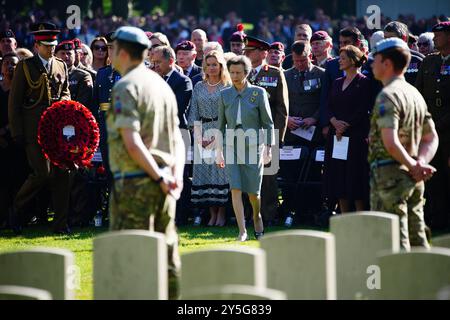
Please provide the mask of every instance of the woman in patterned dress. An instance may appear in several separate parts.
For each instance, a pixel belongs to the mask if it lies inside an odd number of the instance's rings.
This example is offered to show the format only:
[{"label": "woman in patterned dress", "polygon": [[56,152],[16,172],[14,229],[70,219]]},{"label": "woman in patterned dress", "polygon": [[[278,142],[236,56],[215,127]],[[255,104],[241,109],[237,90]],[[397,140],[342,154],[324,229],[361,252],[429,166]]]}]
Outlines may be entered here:
[{"label": "woman in patterned dress", "polygon": [[229,186],[225,169],[216,167],[214,153],[212,152],[215,132],[217,128],[218,112],[218,103],[220,96],[220,90],[230,85],[230,78],[226,67],[226,63],[221,53],[217,51],[212,51],[205,56],[203,63],[204,76],[203,81],[196,84],[193,91],[188,119],[189,127],[194,129],[194,160],[191,199],[194,206],[202,208],[208,208],[211,216],[207,226],[223,226],[225,223],[225,206],[228,200]]}]

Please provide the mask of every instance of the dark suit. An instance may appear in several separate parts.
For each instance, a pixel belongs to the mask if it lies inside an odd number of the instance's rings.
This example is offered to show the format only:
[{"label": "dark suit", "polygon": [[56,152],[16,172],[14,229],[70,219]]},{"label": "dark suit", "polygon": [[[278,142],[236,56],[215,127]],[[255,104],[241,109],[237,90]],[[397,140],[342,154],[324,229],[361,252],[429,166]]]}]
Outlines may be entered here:
[{"label": "dark suit", "polygon": [[[187,121],[188,107],[191,99],[193,88],[191,79],[175,70],[174,70],[167,80],[168,85],[170,86],[176,97],[178,108],[178,116],[180,123],[179,127],[187,130]],[[190,187],[191,182],[189,178],[192,165],[189,164],[185,165],[183,181],[184,186],[180,198],[177,202],[176,215],[176,222],[178,226],[186,224],[189,216],[190,192],[191,188]],[[188,144],[185,148],[189,148]]]},{"label": "dark suit", "polygon": [[[264,64],[261,69],[254,79],[248,79],[253,84],[264,88],[268,94],[271,111],[274,127],[279,133],[279,142],[281,145],[284,141],[284,138],[287,126],[287,122],[289,102],[287,85],[284,73],[278,68]],[[272,221],[277,215],[278,201],[278,193],[277,174],[273,175],[264,175],[261,190],[261,213],[265,221],[268,222]]]},{"label": "dark suit", "polygon": [[[46,185],[50,184],[55,215],[53,230],[58,231],[67,227],[67,222],[69,202],[70,180],[69,173],[49,163],[45,157],[37,140],[38,125],[42,114],[52,103],[62,100],[70,100],[68,66],[61,60],[54,56],[49,72],[45,69],[40,59],[37,55],[28,59],[19,62],[15,71],[8,104],[11,134],[14,139],[24,138],[26,153],[32,172],[20,189],[16,197],[14,207],[19,216],[23,216],[26,207]],[[42,75],[46,74],[48,81]],[[40,96],[43,89],[44,94]]]},{"label": "dark suit", "polygon": [[203,81],[203,73],[202,73],[195,75],[192,79],[191,77],[192,84],[192,88],[194,88],[197,83]]},{"label": "dark suit", "polygon": [[191,80],[197,75],[202,73],[202,68],[194,64],[193,64],[192,68],[189,74],[186,74],[186,71],[184,71],[185,75],[188,76]]},{"label": "dark suit", "polygon": [[193,89],[192,82],[190,78],[174,70],[167,81],[168,85],[170,86],[176,97],[178,108],[178,115],[180,123],[180,128],[187,128],[187,117],[186,117],[188,110],[189,103],[191,98]]}]

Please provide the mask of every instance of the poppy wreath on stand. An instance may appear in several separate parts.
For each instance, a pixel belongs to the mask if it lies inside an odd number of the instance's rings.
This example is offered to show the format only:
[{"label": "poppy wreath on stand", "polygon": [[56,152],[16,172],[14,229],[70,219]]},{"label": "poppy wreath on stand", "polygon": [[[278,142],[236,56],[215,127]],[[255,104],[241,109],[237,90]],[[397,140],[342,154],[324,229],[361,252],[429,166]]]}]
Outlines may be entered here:
[{"label": "poppy wreath on stand", "polygon": [[91,161],[99,144],[99,127],[92,113],[85,106],[78,102],[70,100],[65,100],[54,103],[45,110],[41,117],[38,128],[38,141],[46,158],[53,164],[63,169],[73,169],[79,167],[91,167]]}]

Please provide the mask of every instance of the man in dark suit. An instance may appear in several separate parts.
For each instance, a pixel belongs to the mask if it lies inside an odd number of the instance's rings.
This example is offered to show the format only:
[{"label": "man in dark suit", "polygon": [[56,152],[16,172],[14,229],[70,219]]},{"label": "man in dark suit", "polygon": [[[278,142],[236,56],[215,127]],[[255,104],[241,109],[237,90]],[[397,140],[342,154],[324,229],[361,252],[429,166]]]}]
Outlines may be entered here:
[{"label": "man in dark suit", "polygon": [[[156,72],[168,83],[175,95],[178,107],[178,114],[180,125],[180,129],[187,129],[182,131],[183,139],[185,142],[186,149],[188,149],[190,145],[190,134],[187,128],[187,117],[188,109],[193,90],[192,83],[190,78],[176,71],[175,66],[175,54],[172,48],[168,46],[159,46],[153,50],[152,57],[152,63]],[[185,165],[184,174],[184,187],[179,200],[177,201],[176,218],[176,222],[178,226],[186,224],[189,216],[190,198],[190,183],[189,176],[191,169],[191,165]]]},{"label": "man in dark suit", "polygon": [[[69,172],[53,165],[46,159],[38,142],[37,136],[39,123],[42,113],[55,102],[62,100],[70,100],[68,67],[62,60],[53,56],[59,32],[54,24],[48,23],[40,23],[32,26],[32,30],[35,38],[35,45],[36,55],[28,59],[19,62],[14,75],[8,107],[10,123],[11,135],[16,142],[25,146],[27,156],[32,172],[19,191],[15,199],[14,208],[16,216],[23,218],[25,208],[46,185],[50,185],[55,215],[53,227],[55,233],[66,233],[70,232],[67,224],[69,204],[70,182]],[[15,223],[15,232],[20,232],[20,223]]]},{"label": "man in dark suit", "polygon": [[[279,145],[283,145],[287,125],[289,100],[288,99],[288,91],[284,73],[278,68],[269,65],[265,62],[271,45],[261,40],[251,37],[246,37],[244,52],[247,57],[251,60],[252,66],[252,70],[248,77],[250,83],[264,88],[268,94],[271,111],[275,129],[279,131]],[[261,190],[261,213],[263,217],[265,225],[269,226],[273,223],[277,216],[278,202],[278,193],[277,174],[272,175],[264,175]]]},{"label": "man in dark suit", "polygon": [[187,113],[189,104],[192,94],[192,83],[190,78],[176,71],[175,66],[175,54],[172,48],[165,46],[161,46],[153,49],[152,62],[154,65],[154,69],[169,85],[175,94],[178,106],[178,115],[180,122],[180,128],[187,129]]},{"label": "man in dark suit", "polygon": [[195,61],[197,54],[196,47],[194,43],[190,41],[182,41],[176,46],[175,51],[177,64],[183,69],[183,73],[191,79],[202,72],[202,68],[196,65]]}]

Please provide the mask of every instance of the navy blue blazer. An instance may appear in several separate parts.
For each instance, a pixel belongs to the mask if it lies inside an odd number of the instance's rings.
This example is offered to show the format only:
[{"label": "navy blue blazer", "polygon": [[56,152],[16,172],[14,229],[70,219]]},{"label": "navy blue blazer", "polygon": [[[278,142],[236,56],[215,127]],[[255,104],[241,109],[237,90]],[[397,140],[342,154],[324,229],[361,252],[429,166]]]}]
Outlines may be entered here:
[{"label": "navy blue blazer", "polygon": [[319,114],[320,122],[320,126],[323,127],[328,126],[331,115],[328,108],[328,97],[330,93],[332,86],[333,82],[337,79],[344,76],[344,72],[340,70],[339,65],[339,58],[336,58],[329,61],[325,64],[325,72],[322,79],[322,87],[320,103],[320,110]]},{"label": "navy blue blazer", "polygon": [[197,75],[202,73],[202,68],[194,64],[189,75],[188,76],[191,80]]},{"label": "navy blue blazer", "polygon": [[196,87],[195,86],[197,83],[202,81],[203,79],[203,73],[199,73],[201,74],[198,74],[192,78],[191,77],[192,83],[192,87]]},{"label": "navy blue blazer", "polygon": [[180,123],[179,128],[187,128],[187,116],[188,108],[192,94],[193,87],[191,79],[175,70],[171,75],[167,81],[168,85],[170,86],[176,97],[178,108],[178,116]]}]

